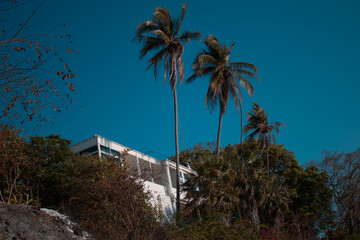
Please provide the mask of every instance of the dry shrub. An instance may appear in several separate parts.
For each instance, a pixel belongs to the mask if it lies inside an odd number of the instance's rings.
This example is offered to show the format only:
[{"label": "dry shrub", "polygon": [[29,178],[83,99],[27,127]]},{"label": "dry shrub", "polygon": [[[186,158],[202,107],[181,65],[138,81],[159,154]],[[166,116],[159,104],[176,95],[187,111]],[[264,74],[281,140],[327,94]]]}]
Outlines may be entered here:
[{"label": "dry shrub", "polygon": [[27,204],[32,196],[32,187],[28,180],[29,171],[36,162],[36,158],[33,158],[29,146],[24,139],[18,136],[18,131],[6,126],[2,125],[0,133],[0,202],[20,204]]},{"label": "dry shrub", "polygon": [[70,209],[71,215],[77,219],[81,226],[86,229],[99,239],[140,239],[144,240],[159,239],[172,239],[166,229],[161,226],[157,219],[157,214],[151,206],[149,202],[149,195],[145,192],[141,182],[127,173],[126,169],[120,166],[115,162],[106,162],[109,165],[107,171],[102,173],[98,180],[90,184],[84,186],[71,200]]}]

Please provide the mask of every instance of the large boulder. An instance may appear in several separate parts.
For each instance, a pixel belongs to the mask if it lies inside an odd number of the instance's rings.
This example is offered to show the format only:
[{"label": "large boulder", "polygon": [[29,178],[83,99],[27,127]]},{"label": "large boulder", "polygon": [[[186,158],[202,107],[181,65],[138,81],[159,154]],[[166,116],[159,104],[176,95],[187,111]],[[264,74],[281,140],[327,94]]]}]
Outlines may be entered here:
[{"label": "large boulder", "polygon": [[58,216],[50,216],[47,212],[48,212],[32,206],[4,204],[0,203],[0,240],[45,240],[73,239],[77,240],[84,239],[92,239],[85,236],[83,231],[75,224],[70,225],[66,223],[69,220],[59,216],[64,216],[57,213]]}]

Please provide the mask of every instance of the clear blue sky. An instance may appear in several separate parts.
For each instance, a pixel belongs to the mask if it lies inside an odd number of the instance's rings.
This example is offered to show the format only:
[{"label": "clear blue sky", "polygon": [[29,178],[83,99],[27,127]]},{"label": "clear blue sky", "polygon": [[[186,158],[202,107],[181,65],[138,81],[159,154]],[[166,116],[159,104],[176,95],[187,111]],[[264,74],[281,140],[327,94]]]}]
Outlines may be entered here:
[{"label": "clear blue sky", "polygon": [[[270,121],[283,121],[287,127],[281,131],[277,141],[296,154],[296,158],[302,164],[312,160],[319,160],[324,149],[350,152],[360,147],[360,95],[360,1],[355,0],[287,1],[228,1],[201,0],[187,2],[188,9],[182,26],[182,30],[201,31],[203,37],[213,33],[222,43],[229,45],[236,41],[229,60],[251,62],[259,67],[261,83],[253,82],[255,93],[252,98],[244,94],[244,112],[250,111],[252,101],[258,102],[269,114]],[[81,52],[66,59],[76,74],[74,85],[77,91],[70,109],[57,115],[53,125],[43,126],[43,134],[56,133],[76,143],[97,134],[158,158],[163,159],[174,154],[173,102],[170,87],[161,80],[154,81],[153,70],[145,71],[148,57],[139,61],[140,44],[131,41],[134,36],[136,27],[139,23],[152,17],[155,7],[165,5],[174,16],[179,14],[183,1],[104,1],[66,0],[60,1],[50,0],[45,2],[37,17],[38,21],[45,20],[47,25],[67,24],[67,31],[74,37],[72,46]],[[199,142],[216,141],[219,109],[211,114],[205,108],[204,100],[209,79],[200,79],[192,84],[178,86],[179,120],[186,149]],[[240,115],[230,101],[223,123],[221,146],[240,142]],[[191,65],[196,53],[203,47],[203,43],[193,42],[184,47],[185,78],[191,76]],[[180,136],[180,150],[184,149]],[[30,133],[41,134],[39,129]]]}]

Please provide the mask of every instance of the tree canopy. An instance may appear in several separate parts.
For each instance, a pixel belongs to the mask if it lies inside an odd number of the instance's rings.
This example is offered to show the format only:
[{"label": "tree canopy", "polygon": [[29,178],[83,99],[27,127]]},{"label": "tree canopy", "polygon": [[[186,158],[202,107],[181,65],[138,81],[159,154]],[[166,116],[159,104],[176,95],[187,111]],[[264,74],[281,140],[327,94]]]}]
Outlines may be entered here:
[{"label": "tree canopy", "polygon": [[[327,174],[319,171],[315,166],[310,166],[304,169],[299,165],[292,152],[286,149],[281,145],[272,145],[269,150],[269,159],[272,163],[272,175],[266,175],[266,158],[259,155],[260,151],[257,147],[257,141],[252,141],[246,141],[242,144],[225,147],[219,158],[209,155],[199,155],[191,160],[192,167],[198,172],[198,176],[194,176],[185,184],[188,200],[187,208],[194,218],[209,219],[213,217],[214,211],[209,209],[216,209],[227,224],[231,224],[232,219],[248,219],[255,227],[259,224],[277,228],[284,228],[293,233],[315,236],[321,231],[330,228],[333,221],[331,205],[332,194],[327,184]],[[300,232],[299,227],[304,229]]]}]

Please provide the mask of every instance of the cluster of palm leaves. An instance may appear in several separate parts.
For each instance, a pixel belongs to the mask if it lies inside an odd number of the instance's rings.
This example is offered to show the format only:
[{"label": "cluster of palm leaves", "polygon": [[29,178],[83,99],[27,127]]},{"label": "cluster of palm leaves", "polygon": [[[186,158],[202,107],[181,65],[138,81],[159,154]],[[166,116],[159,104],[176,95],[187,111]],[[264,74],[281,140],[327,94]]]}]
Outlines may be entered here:
[{"label": "cluster of palm leaves", "polygon": [[[187,208],[198,218],[211,218],[207,210],[210,209],[220,212],[225,221],[230,224],[232,219],[240,217],[251,220],[254,226],[258,226],[260,222],[269,226],[273,226],[278,227],[283,223],[284,217],[288,210],[290,202],[290,193],[281,180],[275,175],[268,176],[258,165],[258,156],[248,149],[243,149],[240,144],[238,148],[226,148],[220,158],[212,156],[203,157],[193,161],[193,166],[198,172],[198,176],[192,178],[188,181],[184,185],[189,201]],[[201,189],[195,187],[200,185]]]},{"label": "cluster of palm leaves", "polygon": [[[186,4],[184,4],[179,17],[175,18],[171,17],[169,10],[159,7],[155,9],[152,19],[147,20],[138,25],[135,39],[143,44],[140,54],[141,59],[150,52],[154,52],[154,54],[149,60],[148,69],[153,67],[156,79],[159,65],[163,63],[164,71],[164,83],[168,78],[173,94],[174,106],[176,163],[177,211],[180,207],[179,157],[178,132],[177,92],[176,90],[177,84],[181,84],[184,79],[184,65],[182,56],[184,51],[183,44],[195,40],[200,40],[200,32],[195,32],[185,31],[180,35],[180,28],[186,12]],[[258,74],[258,68],[253,64],[245,62],[230,62],[230,54],[235,44],[234,42],[230,47],[220,44],[217,38],[212,35],[210,35],[204,39],[206,48],[198,53],[192,66],[193,70],[193,74],[187,79],[188,84],[192,82],[196,79],[202,77],[209,77],[210,81],[205,99],[206,106],[212,111],[219,105],[220,113],[217,137],[217,144],[216,153],[219,158],[220,152],[220,140],[222,121],[223,116],[226,112],[227,108],[227,104],[230,97],[234,100],[236,108],[241,110],[241,143],[242,141],[242,94],[240,88],[241,86],[251,97],[255,91],[249,80],[253,78],[259,80]],[[265,134],[266,138],[260,137],[259,140],[269,145],[268,137],[273,129],[278,129],[267,125],[267,114],[263,119],[266,130],[270,132]],[[258,125],[254,124],[247,126],[246,131],[253,127],[256,133],[250,135],[256,135],[258,131]],[[249,117],[248,121],[253,121]]]}]

